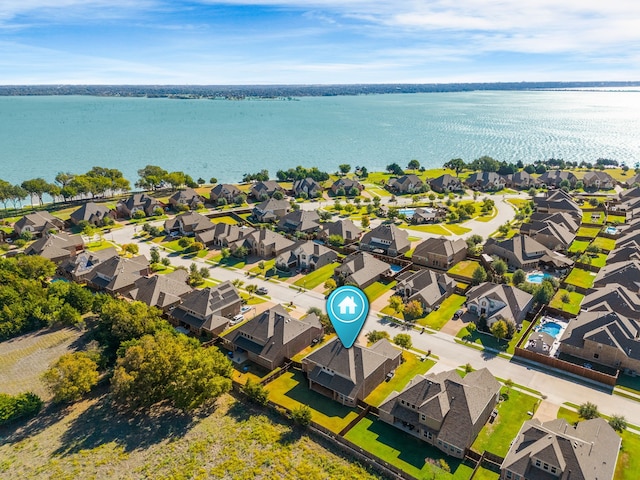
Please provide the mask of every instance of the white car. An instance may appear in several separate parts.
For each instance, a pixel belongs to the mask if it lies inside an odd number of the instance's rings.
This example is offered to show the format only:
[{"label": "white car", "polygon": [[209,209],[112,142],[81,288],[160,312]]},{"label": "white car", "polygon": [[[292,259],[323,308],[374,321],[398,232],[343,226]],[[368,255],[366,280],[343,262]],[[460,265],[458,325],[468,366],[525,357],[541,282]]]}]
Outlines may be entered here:
[{"label": "white car", "polygon": [[242,314],[238,314],[234,316],[232,320],[232,323],[237,323],[243,320],[244,319],[244,315]]}]

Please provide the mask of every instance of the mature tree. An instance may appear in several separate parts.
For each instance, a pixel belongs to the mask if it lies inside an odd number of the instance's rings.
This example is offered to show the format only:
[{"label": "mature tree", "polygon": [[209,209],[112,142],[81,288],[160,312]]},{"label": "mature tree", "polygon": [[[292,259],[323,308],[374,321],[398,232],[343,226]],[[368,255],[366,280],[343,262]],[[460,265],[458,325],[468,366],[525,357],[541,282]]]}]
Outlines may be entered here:
[{"label": "mature tree", "polygon": [[150,251],[150,255],[151,263],[154,264],[160,263],[161,257],[158,247],[152,247]]},{"label": "mature tree", "polygon": [[336,234],[334,235],[330,235],[328,238],[328,243],[331,245],[336,246],[340,246],[344,245],[344,238],[342,238],[342,236]]},{"label": "mature tree", "polygon": [[323,285],[325,289],[333,291],[337,286],[336,281],[332,278],[328,278],[324,283],[324,285]]},{"label": "mature tree", "polygon": [[52,277],[55,273],[56,269],[56,265],[51,260],[37,255],[29,255],[27,256],[21,256],[16,259],[16,266],[24,278],[37,279],[41,280]]},{"label": "mature tree", "polygon": [[517,269],[513,274],[512,279],[512,283],[515,285],[519,285],[523,283],[526,279],[526,275],[524,271],[520,269]]},{"label": "mature tree", "polygon": [[259,287],[255,284],[248,284],[245,289],[250,296],[251,297],[255,294],[258,288]]},{"label": "mature tree", "polygon": [[14,396],[2,393],[0,393],[0,425],[4,425],[20,418],[26,418],[35,416],[41,409],[44,403],[39,396],[31,392],[26,392]]},{"label": "mature tree", "polygon": [[474,284],[477,285],[486,281],[487,279],[487,273],[485,269],[481,266],[480,265],[473,271],[472,275],[472,279]]},{"label": "mature tree", "polygon": [[493,261],[492,266],[494,270],[497,275],[502,276],[507,272],[507,264],[501,259],[500,259]]},{"label": "mature tree", "polygon": [[616,431],[620,433],[621,433],[627,428],[627,424],[626,419],[623,415],[619,415],[613,414],[610,418],[608,422],[611,427]]},{"label": "mature tree", "polygon": [[483,156],[473,161],[471,165],[473,169],[478,170],[485,172],[497,172],[501,164],[496,160],[489,156]]},{"label": "mature tree", "polygon": [[407,303],[404,309],[405,319],[408,315],[409,318],[414,319],[422,317],[424,313],[424,310],[421,302],[417,300],[414,300]]},{"label": "mature tree", "polygon": [[259,405],[265,406],[268,402],[268,392],[262,384],[258,382],[255,382],[249,378],[242,389],[249,399],[251,401]]},{"label": "mature tree", "polygon": [[59,402],[68,402],[77,400],[90,391],[97,383],[99,378],[98,367],[95,361],[90,358],[85,352],[75,352],[62,355],[58,361],[48,370],[43,375],[43,380],[54,396],[54,401]]},{"label": "mature tree", "polygon": [[363,215],[361,221],[361,225],[364,229],[368,228],[370,224],[370,220],[368,216],[367,215]]},{"label": "mature tree", "polygon": [[349,164],[340,164],[338,167],[341,174],[345,175],[346,174],[351,170],[351,165]]},{"label": "mature tree", "polygon": [[311,423],[312,419],[312,412],[309,406],[305,405],[300,405],[300,406],[293,408],[291,412],[291,417],[294,421],[296,423],[304,427],[306,427]]},{"label": "mature tree", "polygon": [[127,243],[122,245],[122,251],[128,254],[135,255],[139,253],[139,247],[137,244],[133,243]]},{"label": "mature tree", "polygon": [[57,183],[61,186],[59,187],[64,187],[68,185],[70,182],[75,176],[73,173],[67,172],[59,172],[54,179],[56,183]]},{"label": "mature tree", "polygon": [[506,322],[502,320],[498,320],[489,328],[493,336],[500,340],[506,338],[508,334],[508,328]]},{"label": "mature tree", "polygon": [[161,185],[165,178],[168,173],[167,171],[158,166],[148,165],[142,169],[138,170],[138,174],[140,178],[136,184],[137,187],[142,188],[146,190],[155,190]]},{"label": "mature tree", "polygon": [[417,159],[413,159],[409,161],[408,165],[408,169],[414,170],[414,171],[420,168],[420,163]]},{"label": "mature tree", "polygon": [[456,176],[459,176],[459,173],[463,171],[467,166],[463,159],[459,158],[455,158],[450,160],[442,166],[446,169],[450,169],[455,171]]},{"label": "mature tree", "polygon": [[403,311],[404,309],[404,305],[402,297],[401,297],[397,295],[394,295],[389,298],[389,306],[395,313],[399,313]]},{"label": "mature tree", "polygon": [[410,349],[412,346],[412,340],[410,335],[401,333],[396,335],[393,339],[393,343],[394,343],[402,348],[406,349]]},{"label": "mature tree", "polygon": [[600,416],[599,411],[597,405],[590,402],[582,403],[578,408],[578,413],[579,417],[585,420],[596,418]]},{"label": "mature tree", "polygon": [[543,280],[540,286],[536,290],[534,297],[536,302],[541,303],[548,304],[552,298],[555,292],[555,289],[552,283],[548,280]]},{"label": "mature tree", "polygon": [[37,197],[41,206],[43,203],[43,195],[48,191],[50,187],[48,182],[41,178],[32,179],[26,180],[22,182],[21,186],[29,195]]},{"label": "mature tree", "polygon": [[197,340],[168,331],[163,331],[152,335],[148,335],[124,345],[125,349],[117,362],[112,379],[112,393],[116,402],[130,409],[148,408],[159,402],[166,401],[180,410],[191,410],[231,389],[231,377],[233,369],[231,363],[219,350],[212,348],[203,348]]},{"label": "mature tree", "polygon": [[394,163],[387,165],[386,170],[390,173],[396,175],[403,175],[404,173],[403,169],[398,164],[394,162]]},{"label": "mature tree", "polygon": [[469,248],[475,247],[475,246],[483,242],[483,237],[479,235],[475,234],[473,235],[472,235],[466,239],[466,242]]},{"label": "mature tree", "polygon": [[174,190],[186,184],[187,180],[185,172],[177,171],[169,173],[165,176],[164,181],[170,185]]},{"label": "mature tree", "polygon": [[375,343],[381,339],[389,339],[390,337],[388,332],[384,331],[381,331],[373,330],[369,332],[368,332],[366,336],[367,340],[370,344],[374,344]]}]

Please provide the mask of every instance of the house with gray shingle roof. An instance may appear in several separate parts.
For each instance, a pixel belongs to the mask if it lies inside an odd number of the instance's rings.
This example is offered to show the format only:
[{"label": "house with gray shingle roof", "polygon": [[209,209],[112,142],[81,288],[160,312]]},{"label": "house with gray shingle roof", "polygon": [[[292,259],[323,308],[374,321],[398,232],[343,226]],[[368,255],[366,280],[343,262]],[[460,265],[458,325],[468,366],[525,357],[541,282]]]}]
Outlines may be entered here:
[{"label": "house with gray shingle roof", "polygon": [[582,209],[575,203],[570,195],[559,188],[558,190],[550,191],[541,196],[535,196],[533,199],[536,212],[548,213],[563,212],[567,212],[573,217],[576,222],[581,223],[582,219]]},{"label": "house with gray shingle roof", "polygon": [[487,368],[468,373],[463,379],[456,370],[441,372],[437,374],[416,375],[401,392],[394,392],[379,406],[379,419],[432,445],[447,454],[457,458],[464,458],[465,450],[471,446],[481,429],[486,423],[498,402],[501,385]]},{"label": "house with gray shingle roof", "polygon": [[130,218],[134,215],[136,211],[140,210],[144,212],[146,216],[150,216],[154,215],[154,211],[159,208],[164,211],[162,204],[156,199],[144,193],[136,193],[133,194],[125,200],[120,200],[116,206],[116,210],[119,215],[126,218]]},{"label": "house with gray shingle roof", "polygon": [[256,232],[256,229],[250,227],[226,224],[227,223],[215,223],[213,229],[206,230],[197,232],[195,236],[196,240],[208,247],[225,248],[239,241],[252,233]]},{"label": "house with gray shingle roof", "polygon": [[336,221],[322,224],[322,228],[317,237],[326,241],[332,235],[337,235],[344,239],[346,245],[359,240],[363,232],[360,228],[355,225],[351,219],[341,219]]},{"label": "house with gray shingle roof", "polygon": [[463,239],[451,240],[444,237],[426,239],[417,246],[412,256],[412,261],[418,265],[447,270],[453,266],[466,258],[468,248],[466,243]]},{"label": "house with gray shingle roof", "polygon": [[350,283],[354,284],[363,289],[377,281],[383,276],[391,273],[390,265],[365,252],[355,252],[345,258],[340,266],[335,269],[334,274],[337,280],[338,284]]},{"label": "house with gray shingle roof", "polygon": [[410,251],[411,243],[408,239],[408,232],[391,223],[383,223],[363,235],[360,244],[360,250],[380,253],[394,257]]},{"label": "house with gray shingle roof", "polygon": [[223,199],[229,204],[234,203],[236,197],[244,193],[237,187],[234,185],[221,183],[223,184],[218,184],[213,187],[210,192],[210,199],[212,204],[216,205],[219,199]]},{"label": "house with gray shingle roof", "polygon": [[487,322],[487,326],[491,327],[497,320],[512,321],[517,325],[521,324],[533,304],[534,299],[532,295],[515,287],[502,284],[495,284],[487,282],[474,287],[467,292],[467,302],[468,311],[478,317],[484,316]]},{"label": "house with gray shingle roof", "polygon": [[469,176],[464,182],[466,186],[474,190],[487,191],[493,191],[503,189],[506,183],[505,177],[494,172],[476,172]]},{"label": "house with gray shingle roof", "polygon": [[64,229],[64,222],[60,219],[52,215],[46,211],[37,211],[25,215],[14,224],[14,231],[19,235],[23,232],[29,232],[36,236],[40,236],[44,233],[52,231],[60,231]]},{"label": "house with gray shingle roof", "polygon": [[178,269],[168,274],[162,275],[155,275],[148,277],[143,277],[137,280],[133,289],[128,292],[127,296],[133,300],[140,301],[150,306],[157,307],[166,313],[170,309],[180,303],[185,295],[194,290],[187,284],[189,275],[186,270]]},{"label": "house with gray shingle roof", "polygon": [[307,241],[302,243],[290,250],[278,256],[276,260],[276,265],[280,270],[285,270],[298,268],[304,270],[315,270],[331,263],[337,261],[337,253],[323,245],[311,241]]},{"label": "house with gray shingle roof", "polygon": [[559,351],[585,360],[618,369],[631,371],[640,373],[640,329],[638,323],[616,311],[605,312],[597,311],[581,312],[576,318],[569,323],[560,340]]},{"label": "house with gray shingle roof", "polygon": [[96,251],[84,251],[77,254],[77,255],[66,260],[60,265],[60,270],[64,271],[66,276],[70,277],[74,282],[85,282],[88,278],[96,266],[105,261],[118,256],[117,251],[114,246]]},{"label": "house with gray shingle roof", "polygon": [[575,185],[578,180],[575,174],[569,171],[557,170],[550,170],[540,175],[538,179],[539,184],[544,185],[548,187],[554,187],[559,189],[563,181],[566,180],[570,183],[571,188],[575,187]]},{"label": "house with gray shingle roof", "polygon": [[132,258],[119,257],[121,256],[112,257],[96,265],[91,272],[86,278],[89,285],[93,288],[103,290],[112,294],[120,294],[124,295],[135,286],[135,282],[143,276],[149,275],[150,272],[148,259],[144,255],[140,255]]},{"label": "house with gray shingle roof", "polygon": [[627,188],[631,188],[635,186],[640,186],[640,174],[636,174],[636,175],[630,177],[626,179],[622,182],[622,185]]},{"label": "house with gray shingle roof", "polygon": [[77,225],[81,222],[87,222],[95,226],[104,226],[104,219],[108,217],[113,219],[116,215],[115,212],[106,206],[101,204],[97,204],[93,202],[86,202],[79,208],[70,214],[70,221],[72,224]]},{"label": "house with gray shingle roof", "polygon": [[580,225],[568,212],[545,213],[537,212],[531,215],[529,222],[521,224],[520,233],[529,236],[551,250],[560,251],[566,251],[575,238]]},{"label": "house with gray shingle roof", "polygon": [[297,210],[288,213],[281,218],[278,223],[278,227],[279,229],[289,233],[297,232],[306,233],[312,233],[320,229],[320,218],[317,211]]},{"label": "house with gray shingle roof", "polygon": [[509,174],[504,176],[505,180],[505,187],[510,188],[528,189],[534,186],[534,187],[538,185],[538,180],[530,175],[528,172],[520,171],[513,174]]},{"label": "house with gray shingle roof", "polygon": [[396,293],[406,302],[417,300],[426,309],[432,309],[443,301],[455,292],[457,282],[446,274],[440,273],[428,269],[424,269],[416,272],[404,272],[397,277],[397,283],[395,289]]},{"label": "house with gray shingle roof", "polygon": [[271,198],[262,202],[254,207],[252,214],[258,222],[277,222],[282,218],[290,211],[291,207],[290,203],[286,200],[279,200]]},{"label": "house with gray shingle roof", "polygon": [[485,244],[483,250],[485,254],[494,255],[504,260],[508,265],[510,269],[521,269],[526,270],[535,269],[541,264],[557,269],[564,269],[572,266],[574,261],[562,254],[551,250],[529,236],[518,234],[508,239],[500,240],[493,238],[489,238]]},{"label": "house with gray shingle roof", "polygon": [[247,248],[250,254],[256,255],[262,258],[270,258],[275,257],[291,249],[296,245],[295,241],[291,240],[280,234],[264,228],[258,230],[254,230],[240,239],[230,246],[232,250],[238,247],[243,246]]},{"label": "house with gray shingle roof", "polygon": [[448,174],[444,174],[428,182],[432,190],[439,193],[446,193],[456,191],[460,191],[464,189],[462,183],[458,177]]},{"label": "house with gray shingle roof", "polygon": [[410,194],[422,192],[424,188],[424,183],[417,175],[413,174],[408,174],[402,176],[398,178],[394,178],[390,179],[387,185],[389,189],[393,192],[397,194]]},{"label": "house with gray shingle roof", "polygon": [[293,192],[296,197],[300,197],[303,193],[309,198],[316,198],[322,196],[323,188],[317,181],[311,178],[307,177],[307,178],[296,180],[293,184]]},{"label": "house with gray shingle roof", "polygon": [[164,222],[164,228],[166,232],[170,234],[175,232],[183,235],[192,236],[214,228],[214,225],[209,218],[196,212],[186,212],[169,219]]},{"label": "house with gray shingle roof", "polygon": [[272,197],[275,192],[279,191],[284,193],[284,189],[275,181],[259,181],[254,184],[251,188],[250,193],[253,198],[259,201],[263,201],[268,197]]},{"label": "house with gray shingle roof", "polygon": [[383,382],[387,374],[398,367],[401,362],[401,351],[393,346],[387,339],[381,339],[369,348],[356,344],[347,350],[337,337],[302,359],[302,369],[306,373],[309,383],[309,388],[330,398],[344,405],[355,406],[358,400],[363,400],[379,385]]},{"label": "house with gray shingle roof", "polygon": [[246,353],[249,360],[269,370],[282,366],[286,360],[291,358],[323,336],[324,330],[318,317],[313,313],[299,320],[294,318],[279,304],[244,323],[224,337],[224,344],[229,348],[239,353]]},{"label": "house with gray shingle roof", "polygon": [[589,171],[591,172],[586,172],[582,180],[585,188],[592,188],[600,190],[609,190],[615,188],[616,182],[612,176],[605,172],[601,171]]},{"label": "house with gray shingle roof", "polygon": [[78,252],[82,250],[84,246],[82,236],[78,235],[70,235],[64,232],[44,235],[26,248],[25,254],[30,255],[39,255],[56,263],[60,263],[66,261],[75,256]]},{"label": "house with gray shingle roof", "polygon": [[622,440],[602,417],[589,420],[582,421],[573,426],[563,419],[557,419],[542,423],[539,419],[528,420],[522,426],[511,446],[501,466],[500,480],[544,480],[548,479],[573,480],[581,479],[588,480],[612,480],[615,472],[617,460]]},{"label": "house with gray shingle roof", "polygon": [[178,208],[186,206],[191,209],[195,209],[200,207],[200,205],[204,205],[205,199],[197,193],[194,189],[190,188],[185,188],[187,189],[177,191],[169,198],[169,202],[174,208]]},{"label": "house with gray shingle roof", "polygon": [[636,260],[640,260],[640,244],[638,244],[634,242],[626,244],[616,248],[610,252],[607,258],[607,263],[612,264],[629,261]]},{"label": "house with gray shingle roof", "polygon": [[590,290],[581,303],[581,310],[587,312],[610,312],[614,311],[620,313],[628,318],[638,321],[640,321],[640,296],[623,286],[618,284],[608,284],[599,288]]},{"label": "house with gray shingle roof", "polygon": [[349,196],[352,189],[357,189],[359,193],[365,188],[362,184],[355,180],[350,179],[346,177],[342,177],[338,179],[331,185],[330,189],[334,195],[337,195],[339,190],[343,188],[345,195]]},{"label": "house with gray shingle roof", "polygon": [[636,260],[629,260],[613,264],[609,264],[599,270],[594,280],[594,287],[598,288],[613,284],[619,284],[625,287],[631,291],[640,294],[640,261]]},{"label": "house with gray shingle roof", "polygon": [[182,302],[170,311],[168,317],[172,324],[186,328],[198,335],[205,333],[212,335],[217,335],[227,328],[230,319],[241,311],[242,300],[235,286],[227,281],[213,287],[209,287],[199,290],[194,290],[182,296]]}]

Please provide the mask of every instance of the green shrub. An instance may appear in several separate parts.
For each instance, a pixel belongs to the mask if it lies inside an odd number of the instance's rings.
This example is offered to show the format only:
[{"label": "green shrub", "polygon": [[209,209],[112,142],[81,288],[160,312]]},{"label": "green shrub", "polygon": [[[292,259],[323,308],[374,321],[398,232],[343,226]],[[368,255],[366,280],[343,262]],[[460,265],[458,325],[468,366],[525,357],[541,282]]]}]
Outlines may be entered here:
[{"label": "green shrub", "polygon": [[41,409],[43,405],[43,402],[40,397],[35,394],[30,392],[26,392],[15,396],[0,393],[0,426],[20,418],[26,418],[35,416]]}]

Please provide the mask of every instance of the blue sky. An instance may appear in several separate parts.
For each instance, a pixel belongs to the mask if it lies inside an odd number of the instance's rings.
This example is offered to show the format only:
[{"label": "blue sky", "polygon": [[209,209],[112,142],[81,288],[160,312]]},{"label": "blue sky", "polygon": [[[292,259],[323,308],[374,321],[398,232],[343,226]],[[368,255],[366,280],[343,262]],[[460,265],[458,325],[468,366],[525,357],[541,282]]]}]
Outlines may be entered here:
[{"label": "blue sky", "polygon": [[281,84],[406,83],[502,81],[640,80],[640,3],[636,0],[615,0],[608,2],[588,0],[402,0],[393,1],[349,0],[231,0],[224,2],[209,0],[0,0],[0,84]]}]

